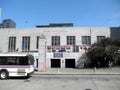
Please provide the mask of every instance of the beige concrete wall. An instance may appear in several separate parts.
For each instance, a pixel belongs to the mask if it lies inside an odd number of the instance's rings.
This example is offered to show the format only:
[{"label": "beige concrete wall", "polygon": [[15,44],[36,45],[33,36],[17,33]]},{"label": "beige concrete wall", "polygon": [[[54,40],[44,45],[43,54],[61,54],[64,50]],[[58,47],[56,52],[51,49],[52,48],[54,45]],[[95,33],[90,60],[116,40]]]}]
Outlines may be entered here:
[{"label": "beige concrete wall", "polygon": [[93,27],[95,28],[83,27],[78,28],[76,27],[68,27],[70,28],[65,27],[63,28],[37,28],[21,29],[23,28],[19,29],[0,29],[0,51],[5,52],[9,51],[8,50],[8,45],[10,35],[11,36],[15,36],[17,37],[16,44],[16,48],[19,48],[19,51],[23,51],[21,50],[22,48],[22,37],[24,36],[28,36],[32,37],[29,39],[31,40],[30,43],[30,49],[31,51],[35,51],[37,50],[36,47],[36,37],[42,35],[40,34],[44,34],[46,38],[47,42],[47,45],[51,45],[51,36],[60,36],[61,41],[61,45],[66,45],[66,36],[76,36],[76,45],[80,45],[82,42],[82,38],[80,37],[85,36],[91,36],[91,43],[97,42],[95,41],[97,40],[96,36],[103,36],[110,37],[110,29],[108,28],[97,28]]}]

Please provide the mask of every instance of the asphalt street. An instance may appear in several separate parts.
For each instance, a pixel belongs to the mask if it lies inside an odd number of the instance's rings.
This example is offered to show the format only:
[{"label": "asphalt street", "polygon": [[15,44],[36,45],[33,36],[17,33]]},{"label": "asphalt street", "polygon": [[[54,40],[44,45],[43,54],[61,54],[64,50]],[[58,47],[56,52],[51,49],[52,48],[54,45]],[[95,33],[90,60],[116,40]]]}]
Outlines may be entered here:
[{"label": "asphalt street", "polygon": [[120,76],[118,75],[33,75],[33,76],[27,79],[21,78],[12,78],[5,80],[0,80],[0,90],[120,90]]}]

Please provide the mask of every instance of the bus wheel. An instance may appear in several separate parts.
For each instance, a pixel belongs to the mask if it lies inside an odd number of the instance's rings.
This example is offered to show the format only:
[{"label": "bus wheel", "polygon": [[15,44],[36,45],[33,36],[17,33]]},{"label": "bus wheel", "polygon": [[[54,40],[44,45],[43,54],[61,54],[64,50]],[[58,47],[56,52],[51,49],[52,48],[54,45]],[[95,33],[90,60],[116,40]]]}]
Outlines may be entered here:
[{"label": "bus wheel", "polygon": [[0,78],[3,79],[7,79],[8,77],[8,72],[4,70],[2,71],[0,71]]}]

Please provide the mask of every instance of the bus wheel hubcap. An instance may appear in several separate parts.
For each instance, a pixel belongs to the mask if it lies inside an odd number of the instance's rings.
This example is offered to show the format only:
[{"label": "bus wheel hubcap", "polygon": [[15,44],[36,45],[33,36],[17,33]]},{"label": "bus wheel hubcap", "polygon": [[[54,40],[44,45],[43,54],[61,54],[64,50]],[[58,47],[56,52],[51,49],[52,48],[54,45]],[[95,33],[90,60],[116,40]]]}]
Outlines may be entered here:
[{"label": "bus wheel hubcap", "polygon": [[1,74],[1,78],[6,78],[6,73],[4,72],[2,73]]}]

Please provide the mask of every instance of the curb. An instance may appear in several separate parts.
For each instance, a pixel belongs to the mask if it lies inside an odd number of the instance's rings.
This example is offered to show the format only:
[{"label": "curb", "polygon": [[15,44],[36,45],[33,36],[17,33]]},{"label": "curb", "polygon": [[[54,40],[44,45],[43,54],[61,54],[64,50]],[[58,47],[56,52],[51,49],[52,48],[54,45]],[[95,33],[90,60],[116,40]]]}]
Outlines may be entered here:
[{"label": "curb", "polygon": [[59,73],[45,72],[35,72],[34,75],[120,75],[120,72],[118,73],[119,72],[113,73],[100,72],[86,73],[65,73],[59,72]]}]

